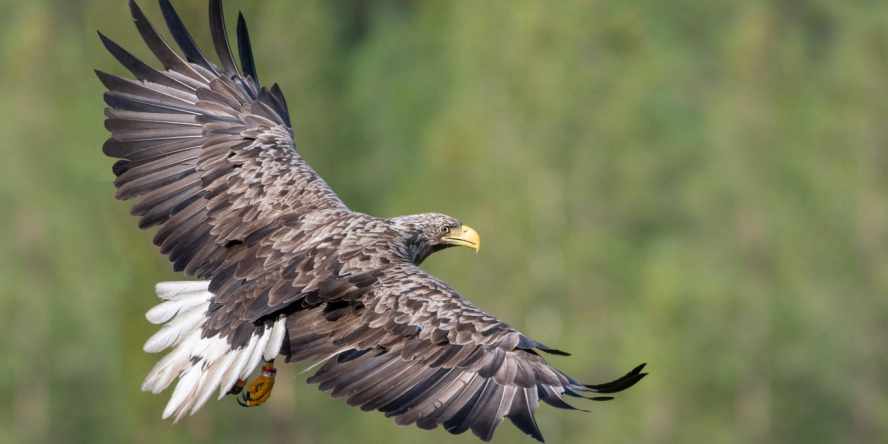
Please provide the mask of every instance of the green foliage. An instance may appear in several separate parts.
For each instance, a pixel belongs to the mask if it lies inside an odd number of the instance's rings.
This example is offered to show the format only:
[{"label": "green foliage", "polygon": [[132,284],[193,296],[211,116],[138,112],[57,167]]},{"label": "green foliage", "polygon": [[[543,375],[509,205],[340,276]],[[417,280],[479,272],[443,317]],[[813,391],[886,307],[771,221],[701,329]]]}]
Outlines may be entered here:
[{"label": "green foliage", "polygon": [[[886,442],[888,434],[888,153],[888,3],[872,1],[509,1],[227,1],[229,17],[242,8],[249,22],[261,80],[280,83],[289,101],[300,151],[353,209],[381,216],[434,211],[449,213],[478,229],[485,241],[481,252],[446,251],[425,266],[479,305],[540,341],[575,353],[550,361],[580,380],[603,383],[647,361],[651,376],[610,403],[575,403],[594,414],[556,411],[543,405],[538,416],[548,443]],[[0,4],[0,233],[0,309],[4,340],[0,342],[0,442],[257,442],[470,443],[476,438],[397,427],[379,413],[363,413],[304,385],[298,367],[282,367],[276,393],[264,408],[243,410],[229,397],[174,425],[159,418],[170,391],[156,397],[139,391],[140,381],[159,357],[140,350],[154,329],[142,316],[155,302],[153,283],[179,279],[113,194],[111,160],[102,155],[102,88],[91,69],[124,72],[99,44],[96,28],[149,61],[122,0],[34,0]],[[177,1],[177,7],[200,44],[210,48],[203,2]],[[506,423],[494,442],[532,442]],[[143,0],[148,16],[161,23],[158,6]]]}]

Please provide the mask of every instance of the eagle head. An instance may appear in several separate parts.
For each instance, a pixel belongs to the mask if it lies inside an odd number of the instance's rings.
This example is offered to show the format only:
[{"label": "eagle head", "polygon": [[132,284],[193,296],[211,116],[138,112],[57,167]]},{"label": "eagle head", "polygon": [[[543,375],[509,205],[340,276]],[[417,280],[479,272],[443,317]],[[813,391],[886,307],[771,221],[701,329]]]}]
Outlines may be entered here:
[{"label": "eagle head", "polygon": [[465,246],[478,251],[480,246],[480,237],[476,231],[453,217],[436,213],[421,214],[396,218],[395,225],[398,230],[406,236],[407,246],[413,258],[414,263],[419,264],[433,253],[454,246]]}]

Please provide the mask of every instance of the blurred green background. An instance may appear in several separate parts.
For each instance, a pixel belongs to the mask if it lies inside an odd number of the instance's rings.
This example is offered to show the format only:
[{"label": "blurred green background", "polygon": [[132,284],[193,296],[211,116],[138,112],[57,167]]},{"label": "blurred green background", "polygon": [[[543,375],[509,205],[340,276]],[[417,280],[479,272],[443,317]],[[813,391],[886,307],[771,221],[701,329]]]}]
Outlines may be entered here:
[{"label": "blurred green background", "polygon": [[[262,82],[279,81],[287,97],[300,151],[352,209],[380,216],[436,211],[451,214],[477,229],[485,241],[480,255],[458,249],[434,256],[424,266],[485,309],[546,344],[575,353],[549,361],[584,382],[607,382],[645,361],[652,375],[610,403],[575,403],[593,414],[541,408],[537,417],[549,443],[888,443],[888,22],[888,2],[874,0],[620,1],[230,1],[226,3],[231,31],[238,8],[245,11]],[[160,356],[142,353],[142,344],[157,329],[144,319],[157,281],[180,280],[128,213],[130,204],[114,201],[110,158],[103,157],[103,90],[92,69],[125,74],[96,38],[96,28],[158,67],[137,35],[124,0],[0,1],[0,354],[0,442],[7,443],[191,443],[474,443],[476,437],[398,427],[378,413],[363,413],[306,385],[296,366],[283,366],[273,398],[263,408],[243,410],[229,397],[174,425],[159,418],[171,390],[158,397],[139,391],[141,380]],[[197,41],[210,53],[205,1],[174,1]],[[494,443],[533,442],[507,423],[498,429]],[[157,4],[143,0],[142,6],[158,27],[162,22]]]}]

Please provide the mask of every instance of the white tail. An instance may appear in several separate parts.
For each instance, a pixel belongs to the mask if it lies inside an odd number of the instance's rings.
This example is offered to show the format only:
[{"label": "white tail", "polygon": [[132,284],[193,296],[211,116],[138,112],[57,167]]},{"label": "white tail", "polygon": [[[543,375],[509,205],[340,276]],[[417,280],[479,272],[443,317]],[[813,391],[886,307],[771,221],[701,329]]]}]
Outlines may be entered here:
[{"label": "white tail", "polygon": [[246,379],[258,365],[261,359],[270,360],[278,356],[285,332],[285,319],[281,319],[254,334],[247,345],[234,348],[223,337],[202,338],[202,327],[207,319],[207,310],[214,295],[208,291],[209,281],[184,281],[157,283],[156,292],[164,302],[146,312],[147,319],[154,324],[167,323],[145,343],[144,350],[150,353],[159,352],[170,347],[175,348],[156,364],[142,384],[142,390],[157,394],[165,390],[177,375],[180,379],[163,414],[163,418],[174,417],[175,423],[189,411],[193,414],[207,402],[214,390],[218,387],[220,399],[227,393],[238,379]]}]

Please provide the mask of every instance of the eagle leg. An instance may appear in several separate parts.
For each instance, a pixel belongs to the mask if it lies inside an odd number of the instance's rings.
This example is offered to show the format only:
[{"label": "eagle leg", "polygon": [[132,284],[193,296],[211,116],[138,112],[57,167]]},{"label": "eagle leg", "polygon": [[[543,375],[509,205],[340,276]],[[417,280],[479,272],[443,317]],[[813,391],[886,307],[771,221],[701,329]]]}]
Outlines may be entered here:
[{"label": "eagle leg", "polygon": [[276,370],[272,360],[265,362],[260,376],[254,381],[250,385],[247,390],[241,397],[243,401],[238,398],[238,402],[241,406],[250,407],[261,405],[269,399],[274,385],[276,374]]}]

